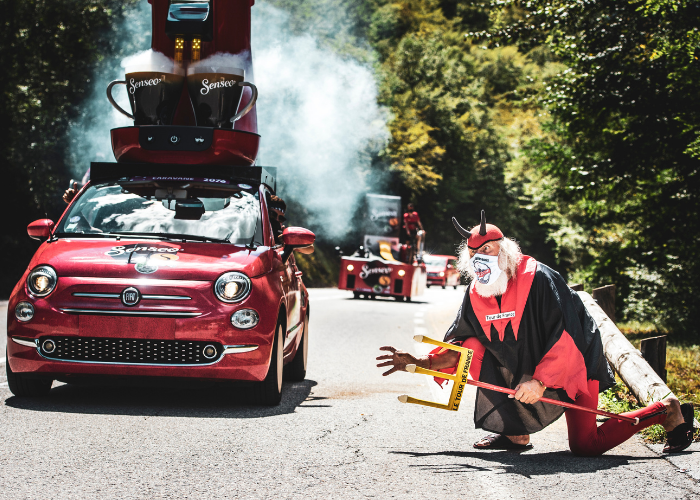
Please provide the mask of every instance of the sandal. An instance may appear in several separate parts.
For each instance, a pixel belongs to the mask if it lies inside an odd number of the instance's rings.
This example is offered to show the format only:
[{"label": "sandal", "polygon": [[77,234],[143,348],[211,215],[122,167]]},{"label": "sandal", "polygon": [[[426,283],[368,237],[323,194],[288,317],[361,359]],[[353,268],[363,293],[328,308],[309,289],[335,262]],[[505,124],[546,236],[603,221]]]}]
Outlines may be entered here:
[{"label": "sandal", "polygon": [[[473,447],[479,449],[517,450],[528,450],[533,448],[533,444],[529,443],[525,445],[514,443],[504,435],[498,434],[491,434],[486,436],[479,441],[474,443]],[[486,440],[489,443],[485,445],[480,445],[478,444]]]},{"label": "sandal", "polygon": [[681,412],[684,419],[684,423],[678,425],[672,430],[667,432],[667,440],[666,445],[663,450],[664,453],[677,453],[686,449],[692,444],[694,431],[693,426],[694,418],[693,405],[689,403],[681,405]]}]

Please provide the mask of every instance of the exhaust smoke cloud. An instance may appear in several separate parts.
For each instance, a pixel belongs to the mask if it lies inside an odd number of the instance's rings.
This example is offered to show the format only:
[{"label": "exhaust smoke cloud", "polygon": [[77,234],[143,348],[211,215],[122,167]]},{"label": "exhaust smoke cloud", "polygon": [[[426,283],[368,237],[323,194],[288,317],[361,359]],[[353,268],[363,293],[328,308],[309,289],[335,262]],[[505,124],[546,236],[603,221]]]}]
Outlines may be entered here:
[{"label": "exhaust smoke cloud", "polygon": [[[372,155],[382,149],[388,139],[387,112],[377,104],[377,86],[371,67],[351,59],[345,59],[323,47],[310,35],[296,35],[289,29],[289,14],[260,0],[252,10],[252,45],[255,76],[249,63],[250,54],[226,55],[216,54],[198,63],[209,65],[218,64],[243,68],[246,72],[246,80],[255,83],[260,92],[257,104],[258,124],[261,142],[257,165],[278,167],[279,195],[304,207],[306,220],[300,220],[300,214],[290,214],[290,224],[305,223],[325,240],[342,240],[350,229],[357,206],[365,192],[381,190],[377,176],[371,171]],[[109,129],[121,126],[129,126],[134,123],[116,111],[106,100],[105,90],[110,80],[124,79],[124,68],[141,60],[127,57],[120,61],[104,61],[96,72],[93,95],[84,104],[82,117],[72,126],[69,162],[77,179],[81,179],[90,161],[114,161],[109,138]],[[126,55],[146,50],[137,56],[141,58],[156,58],[149,50],[151,21],[150,5],[144,0],[139,8],[130,15],[121,31],[124,42],[122,53]],[[126,110],[129,106],[125,91],[118,86],[114,94],[115,100]]]}]

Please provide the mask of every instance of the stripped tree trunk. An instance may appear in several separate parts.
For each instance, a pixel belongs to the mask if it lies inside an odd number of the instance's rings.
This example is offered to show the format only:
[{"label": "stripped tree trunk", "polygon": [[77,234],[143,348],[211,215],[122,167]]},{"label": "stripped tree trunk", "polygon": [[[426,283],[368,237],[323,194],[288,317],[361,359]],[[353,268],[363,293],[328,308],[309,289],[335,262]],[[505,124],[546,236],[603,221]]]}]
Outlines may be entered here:
[{"label": "stripped tree trunk", "polygon": [[589,313],[594,319],[600,331],[605,355],[610,364],[640,403],[647,405],[661,400],[673,394],[666,384],[654,371],[640,353],[620,331],[591,296],[586,292],[577,292],[581,298]]}]

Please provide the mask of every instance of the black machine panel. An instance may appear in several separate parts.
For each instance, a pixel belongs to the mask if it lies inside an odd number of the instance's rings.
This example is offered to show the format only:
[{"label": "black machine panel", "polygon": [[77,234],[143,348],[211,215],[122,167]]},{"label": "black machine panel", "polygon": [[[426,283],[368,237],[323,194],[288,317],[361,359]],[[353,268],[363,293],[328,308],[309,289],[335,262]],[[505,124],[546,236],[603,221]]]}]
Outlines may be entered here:
[{"label": "black machine panel", "polygon": [[186,40],[191,40],[195,37],[203,39],[202,41],[209,42],[213,40],[213,19],[212,0],[171,0],[165,26],[166,34],[173,40],[177,37],[182,37]]},{"label": "black machine panel", "polygon": [[206,127],[176,126],[170,126],[157,125],[153,126],[139,126],[139,142],[141,147],[146,150],[177,151],[204,151],[212,146],[214,128]]}]

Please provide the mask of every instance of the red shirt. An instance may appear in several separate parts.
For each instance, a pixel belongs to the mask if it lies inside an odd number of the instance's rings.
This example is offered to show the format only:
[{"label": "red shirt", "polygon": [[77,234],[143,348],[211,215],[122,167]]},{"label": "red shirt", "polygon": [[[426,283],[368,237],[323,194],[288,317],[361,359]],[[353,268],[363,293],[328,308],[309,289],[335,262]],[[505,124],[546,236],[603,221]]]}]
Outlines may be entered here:
[{"label": "red shirt", "polygon": [[404,224],[407,230],[412,231],[416,229],[420,220],[418,213],[414,211],[415,212],[408,212],[403,215]]}]

